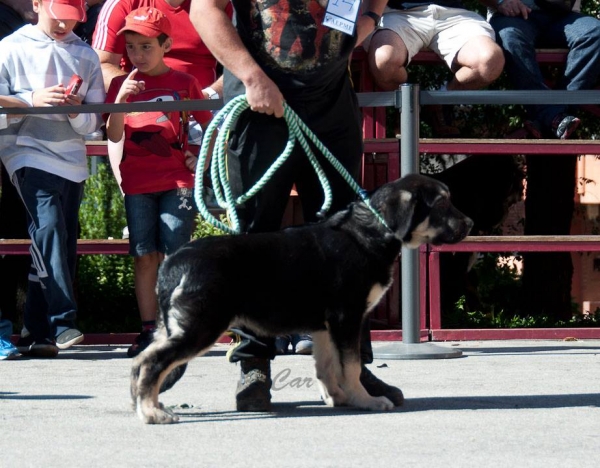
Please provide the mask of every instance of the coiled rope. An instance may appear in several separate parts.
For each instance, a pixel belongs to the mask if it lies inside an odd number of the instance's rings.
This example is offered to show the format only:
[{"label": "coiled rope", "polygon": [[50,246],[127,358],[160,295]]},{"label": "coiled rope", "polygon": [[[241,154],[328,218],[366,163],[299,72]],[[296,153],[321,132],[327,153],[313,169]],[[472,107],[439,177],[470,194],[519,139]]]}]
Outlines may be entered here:
[{"label": "coiled rope", "polygon": [[[381,222],[387,227],[387,225],[381,216],[370,204],[366,191],[360,187],[348,172],[288,105],[284,103],[284,118],[288,126],[288,141],[282,153],[260,179],[244,194],[234,199],[227,176],[226,149],[230,129],[242,112],[249,108],[246,96],[241,95],[228,102],[212,120],[204,135],[196,171],[194,198],[201,216],[212,225],[228,234],[240,234],[241,230],[236,208],[258,193],[272,176],[284,163],[291,154],[297,142],[301,145],[309,159],[321,183],[324,194],[324,201],[318,214],[323,217],[330,207],[332,202],[331,187],[320,164],[308,143],[307,137],[340,174]],[[203,173],[211,139],[221,124],[216,140],[210,165],[212,185],[218,205],[226,211],[231,226],[214,217],[206,206],[203,195],[204,188]]]}]

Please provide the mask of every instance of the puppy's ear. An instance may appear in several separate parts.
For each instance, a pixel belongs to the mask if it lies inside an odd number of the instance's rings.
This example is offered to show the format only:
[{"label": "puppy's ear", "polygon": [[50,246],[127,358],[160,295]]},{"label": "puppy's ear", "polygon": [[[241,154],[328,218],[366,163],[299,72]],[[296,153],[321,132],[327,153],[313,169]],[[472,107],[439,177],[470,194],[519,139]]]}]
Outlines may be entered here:
[{"label": "puppy's ear", "polygon": [[388,225],[394,232],[396,237],[401,240],[406,236],[412,224],[412,220],[417,202],[417,196],[413,192],[406,190],[399,190],[395,192],[393,199],[389,200],[385,208],[385,218]]}]

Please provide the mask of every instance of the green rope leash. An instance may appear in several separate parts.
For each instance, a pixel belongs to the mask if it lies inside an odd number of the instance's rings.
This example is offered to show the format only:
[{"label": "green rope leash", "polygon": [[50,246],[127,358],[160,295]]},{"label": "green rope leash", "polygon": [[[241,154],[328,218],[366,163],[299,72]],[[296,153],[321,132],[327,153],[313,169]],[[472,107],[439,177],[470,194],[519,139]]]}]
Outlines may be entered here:
[{"label": "green rope leash", "polygon": [[[330,208],[332,201],[331,187],[322,168],[307,141],[307,136],[336,170],[337,170],[374,214],[382,224],[388,227],[382,217],[370,204],[366,191],[360,187],[348,172],[288,105],[284,103],[284,118],[287,123],[289,131],[288,141],[282,153],[260,179],[246,193],[234,199],[227,177],[226,150],[229,130],[242,112],[250,108],[245,95],[241,95],[228,102],[213,119],[209,125],[204,135],[196,171],[195,184],[195,200],[201,216],[215,227],[229,234],[240,234],[241,230],[236,208],[257,194],[290,156],[297,142],[299,143],[307,155],[321,183],[324,194],[324,201],[318,214],[325,214]],[[231,227],[214,217],[207,208],[202,195],[204,187],[203,178],[203,171],[208,154],[209,144],[214,133],[222,123],[221,129],[218,133],[216,140],[210,167],[213,188],[218,205],[227,211]]]}]

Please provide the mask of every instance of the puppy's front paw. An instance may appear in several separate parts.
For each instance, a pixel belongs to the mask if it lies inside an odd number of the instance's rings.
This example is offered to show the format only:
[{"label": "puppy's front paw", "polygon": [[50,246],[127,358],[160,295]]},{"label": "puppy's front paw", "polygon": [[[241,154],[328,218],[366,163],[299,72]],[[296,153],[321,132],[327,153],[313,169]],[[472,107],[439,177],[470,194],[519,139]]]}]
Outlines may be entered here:
[{"label": "puppy's front paw", "polygon": [[323,401],[324,401],[327,406],[334,407],[347,406],[347,399],[344,393],[342,392],[341,392],[336,395],[332,396],[326,395],[328,396],[322,396]]},{"label": "puppy's front paw", "polygon": [[387,398],[382,396],[378,397],[367,396],[369,398],[360,398],[359,400],[355,400],[351,402],[351,406],[353,406],[362,409],[374,411],[385,411],[392,410],[394,407],[393,403]]},{"label": "puppy's front paw", "polygon": [[363,408],[374,411],[388,411],[393,409],[394,407],[393,403],[387,398],[383,396],[378,397],[371,397],[370,401],[366,402],[367,403]]},{"label": "puppy's front paw", "polygon": [[323,383],[319,381],[321,397],[327,406],[333,407],[336,406],[346,406],[348,400],[344,391],[339,386],[333,392],[329,392],[326,387]]}]

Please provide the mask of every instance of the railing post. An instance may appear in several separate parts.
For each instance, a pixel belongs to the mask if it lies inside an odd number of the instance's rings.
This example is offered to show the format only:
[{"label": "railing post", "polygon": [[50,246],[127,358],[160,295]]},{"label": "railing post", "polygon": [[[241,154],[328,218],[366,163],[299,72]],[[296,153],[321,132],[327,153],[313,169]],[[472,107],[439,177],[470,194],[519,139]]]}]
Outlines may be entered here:
[{"label": "railing post", "polygon": [[[419,288],[420,269],[419,262],[419,250],[402,247],[401,256],[401,275],[402,343],[395,343],[375,350],[374,354],[376,358],[391,359],[415,359],[452,358],[461,356],[463,351],[420,342],[420,311]],[[400,115],[401,131],[400,152],[401,176],[419,172],[419,86],[412,84],[403,84],[400,88]]]},{"label": "railing post", "polygon": [[[403,246],[401,250],[401,288],[402,294],[401,303],[403,331],[402,338],[404,343],[420,343],[420,321],[417,311],[420,311],[419,292],[419,268],[418,250],[407,248]],[[419,172],[419,153],[418,149],[419,139],[419,84],[405,84],[400,87],[401,91],[401,140],[400,147],[401,155],[400,159],[401,177]]]}]

